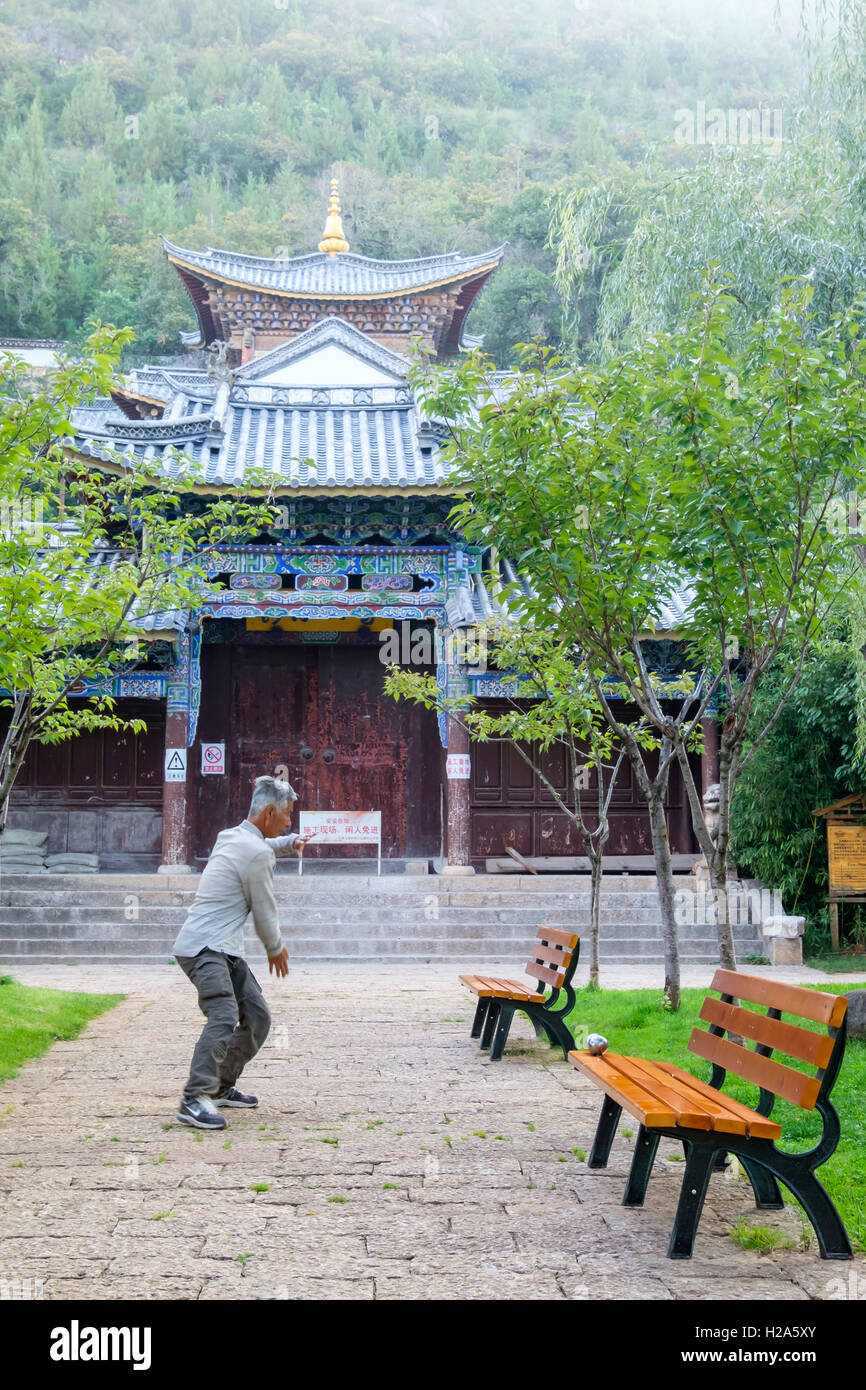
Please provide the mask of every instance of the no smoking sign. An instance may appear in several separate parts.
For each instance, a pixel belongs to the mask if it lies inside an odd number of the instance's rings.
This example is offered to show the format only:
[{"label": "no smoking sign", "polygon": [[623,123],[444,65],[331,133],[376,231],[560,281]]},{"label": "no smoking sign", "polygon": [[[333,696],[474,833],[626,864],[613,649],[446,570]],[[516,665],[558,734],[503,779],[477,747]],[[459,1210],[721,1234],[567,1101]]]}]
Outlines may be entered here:
[{"label": "no smoking sign", "polygon": [[201,771],[203,775],[225,774],[225,743],[201,743]]}]

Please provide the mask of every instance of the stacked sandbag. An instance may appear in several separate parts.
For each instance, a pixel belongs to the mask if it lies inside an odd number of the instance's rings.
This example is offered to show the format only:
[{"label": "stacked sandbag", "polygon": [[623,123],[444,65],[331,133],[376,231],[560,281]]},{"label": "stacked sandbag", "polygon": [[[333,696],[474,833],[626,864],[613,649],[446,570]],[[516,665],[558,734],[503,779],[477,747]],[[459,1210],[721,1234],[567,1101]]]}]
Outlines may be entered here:
[{"label": "stacked sandbag", "polygon": [[45,864],[48,872],[59,874],[83,874],[99,872],[99,858],[97,853],[71,851],[47,855],[45,859]]},{"label": "stacked sandbag", "polygon": [[48,872],[45,863],[45,846],[48,836],[47,832],[23,829],[7,828],[0,839],[0,874],[44,873]]}]

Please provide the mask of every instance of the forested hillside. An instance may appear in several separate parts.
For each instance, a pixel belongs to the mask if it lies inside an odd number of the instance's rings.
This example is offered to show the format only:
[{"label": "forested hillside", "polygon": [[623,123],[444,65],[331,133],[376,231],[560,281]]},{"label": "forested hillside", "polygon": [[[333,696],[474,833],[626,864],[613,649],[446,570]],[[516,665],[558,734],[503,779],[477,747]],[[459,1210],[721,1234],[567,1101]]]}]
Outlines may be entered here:
[{"label": "forested hillside", "polygon": [[0,334],[80,339],[90,317],[133,326],[138,339],[132,359],[177,351],[177,333],[194,325],[186,298],[160,251],[159,232],[187,246],[215,245],[264,255],[308,253],[321,236],[329,177],[340,177],[345,229],[353,250],[385,258],[475,250],[508,240],[509,256],[468,323],[504,363],[513,343],[538,333],[555,342],[561,331],[561,308],[547,241],[550,193],[613,177],[621,184],[651,156],[655,168],[671,170],[706,153],[674,142],[675,110],[685,107],[790,107],[801,83],[796,4],[775,21],[772,0],[731,0],[698,17],[680,0],[521,0],[418,5],[405,0],[344,0],[334,7],[305,0],[91,0],[7,0],[0,10]]}]

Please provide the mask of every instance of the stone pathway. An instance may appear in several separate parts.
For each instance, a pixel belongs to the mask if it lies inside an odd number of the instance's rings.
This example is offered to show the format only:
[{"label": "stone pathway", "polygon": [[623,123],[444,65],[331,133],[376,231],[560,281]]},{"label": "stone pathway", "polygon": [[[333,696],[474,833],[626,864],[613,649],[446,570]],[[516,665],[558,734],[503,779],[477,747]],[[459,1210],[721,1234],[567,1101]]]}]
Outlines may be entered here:
[{"label": "stone pathway", "polygon": [[590,1172],[576,1150],[589,1151],[600,1104],[598,1093],[517,1019],[505,1060],[492,1066],[468,1037],[472,1008],[452,966],[298,968],[280,983],[257,968],[275,1021],[268,1043],[244,1074],[244,1085],[262,1097],[258,1111],[227,1111],[228,1129],[215,1134],[186,1130],[172,1120],[201,1020],[188,980],[173,966],[122,968],[96,963],[83,966],[15,966],[15,977],[28,984],[126,993],[126,1000],[0,1088],[0,1282],[41,1281],[45,1297],[57,1299],[678,1299],[803,1300],[829,1297],[839,1276],[866,1291],[866,1259],[835,1265],[796,1249],[767,1255],[744,1251],[727,1233],[740,1220],[780,1227],[798,1241],[802,1229],[796,1210],[757,1214],[748,1187],[714,1176],[692,1261],[670,1261],[665,1256],[682,1170],[675,1144],[663,1141],[645,1209],[629,1211],[619,1205],[633,1143],[618,1136],[608,1171]]}]

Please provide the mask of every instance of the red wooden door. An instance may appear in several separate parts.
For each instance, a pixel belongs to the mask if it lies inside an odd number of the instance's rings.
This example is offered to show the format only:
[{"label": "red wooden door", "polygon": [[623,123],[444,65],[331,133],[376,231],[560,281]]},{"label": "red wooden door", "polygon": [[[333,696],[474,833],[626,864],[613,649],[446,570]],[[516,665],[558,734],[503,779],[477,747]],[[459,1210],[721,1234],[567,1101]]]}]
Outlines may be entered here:
[{"label": "red wooden door", "polygon": [[[237,645],[204,660],[200,739],[226,739],[227,777],[199,779],[198,857],[207,856],[221,826],[238,823],[247,813],[255,777],[266,774],[287,776],[299,797],[298,810],[382,810],[382,857],[424,856],[439,853],[440,820],[438,732],[433,714],[384,695],[384,668],[378,658],[379,647],[317,644]],[[310,857],[372,857],[372,847],[337,846],[317,849]],[[226,694],[221,701],[211,685],[221,684]],[[211,785],[224,782],[223,796]]]}]

